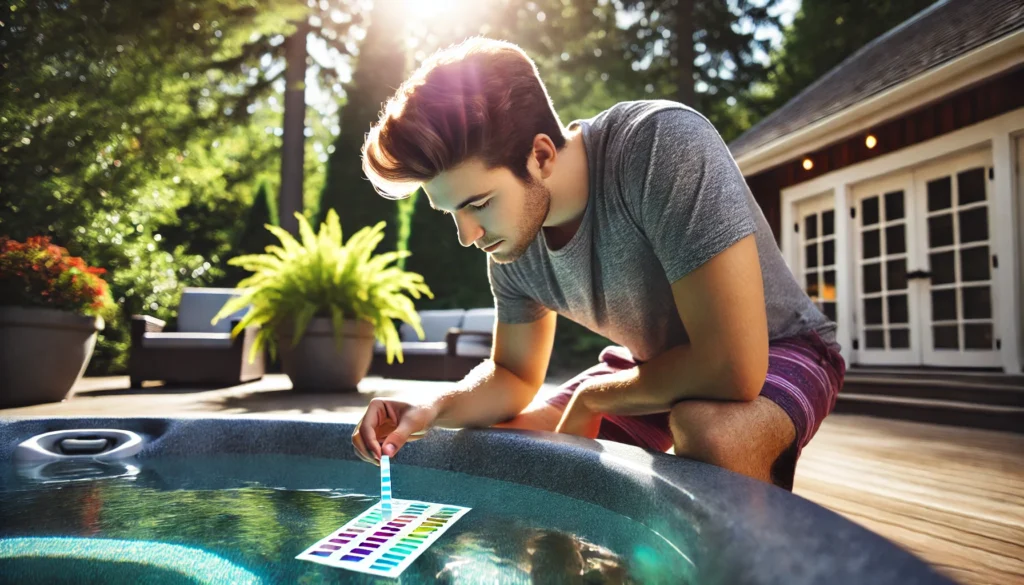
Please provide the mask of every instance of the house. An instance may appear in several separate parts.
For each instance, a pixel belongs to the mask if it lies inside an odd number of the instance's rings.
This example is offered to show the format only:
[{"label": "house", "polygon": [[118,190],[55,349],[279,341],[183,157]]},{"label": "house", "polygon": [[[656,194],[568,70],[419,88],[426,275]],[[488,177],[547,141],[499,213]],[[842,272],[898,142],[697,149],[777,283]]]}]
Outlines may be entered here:
[{"label": "house", "polygon": [[1024,361],[1024,179],[1024,4],[1019,0],[950,0],[938,2],[856,52],[778,110],[730,144],[730,148],[775,233],[788,264],[809,295],[838,325],[838,339],[851,370],[892,368],[925,374],[927,368],[955,369],[959,375],[990,372],[1019,383]]}]

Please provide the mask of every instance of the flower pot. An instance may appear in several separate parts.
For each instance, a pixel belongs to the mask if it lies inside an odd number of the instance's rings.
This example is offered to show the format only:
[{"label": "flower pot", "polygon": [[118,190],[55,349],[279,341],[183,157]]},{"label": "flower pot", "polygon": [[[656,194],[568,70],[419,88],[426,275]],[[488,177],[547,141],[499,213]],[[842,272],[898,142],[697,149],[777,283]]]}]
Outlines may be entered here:
[{"label": "flower pot", "polygon": [[295,389],[305,391],[355,391],[357,385],[369,370],[372,360],[375,339],[373,325],[367,321],[345,320],[342,327],[342,342],[340,350],[336,344],[332,319],[318,316],[311,321],[297,346],[292,347],[292,328],[286,324],[277,330],[282,369],[290,378]]},{"label": "flower pot", "polygon": [[92,355],[98,332],[105,326],[102,318],[85,316],[69,312],[44,308],[0,307],[0,408],[61,401],[67,397],[74,384],[84,372]]}]

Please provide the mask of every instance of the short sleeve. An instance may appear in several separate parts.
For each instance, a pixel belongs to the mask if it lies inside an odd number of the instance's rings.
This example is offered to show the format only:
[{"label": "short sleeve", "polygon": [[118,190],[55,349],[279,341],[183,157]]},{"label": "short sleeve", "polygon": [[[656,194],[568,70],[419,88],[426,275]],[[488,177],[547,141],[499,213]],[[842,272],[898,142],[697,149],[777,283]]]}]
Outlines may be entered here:
[{"label": "short sleeve", "polygon": [[521,292],[521,288],[516,285],[516,279],[510,268],[496,263],[488,256],[488,276],[497,314],[498,321],[503,323],[512,324],[531,323],[546,315],[549,309],[527,295]]},{"label": "short sleeve", "polygon": [[689,109],[673,108],[652,113],[639,123],[629,141],[631,147],[624,159],[627,197],[635,198],[631,206],[638,211],[640,224],[664,270],[669,282],[674,282],[696,269],[756,229],[747,185],[731,154],[717,131],[703,116]]}]

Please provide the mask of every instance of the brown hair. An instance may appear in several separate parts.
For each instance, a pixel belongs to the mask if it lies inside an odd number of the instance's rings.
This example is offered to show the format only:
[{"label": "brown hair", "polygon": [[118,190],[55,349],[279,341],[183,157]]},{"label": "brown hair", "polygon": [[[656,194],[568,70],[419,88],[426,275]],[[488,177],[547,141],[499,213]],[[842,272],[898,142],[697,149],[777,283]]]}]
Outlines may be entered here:
[{"label": "brown hair", "polygon": [[506,167],[520,179],[529,180],[527,164],[536,134],[547,134],[559,150],[565,145],[564,131],[533,61],[517,46],[507,42],[475,37],[434,54],[402,85],[384,107],[379,120],[370,130],[362,149],[364,171],[379,193],[390,199],[403,199],[425,182],[471,158],[479,157],[488,168]]}]

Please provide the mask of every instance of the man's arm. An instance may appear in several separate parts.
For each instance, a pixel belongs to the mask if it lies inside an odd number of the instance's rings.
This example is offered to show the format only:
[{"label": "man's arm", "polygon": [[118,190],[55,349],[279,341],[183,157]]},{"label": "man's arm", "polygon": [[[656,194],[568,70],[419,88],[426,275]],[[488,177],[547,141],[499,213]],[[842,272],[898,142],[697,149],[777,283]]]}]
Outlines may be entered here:
[{"label": "man's arm", "polygon": [[436,426],[452,427],[488,426],[514,418],[531,402],[544,381],[553,345],[557,314],[549,311],[544,317],[530,323],[516,324],[496,323],[491,360],[486,361],[476,368],[452,390],[440,396],[432,403],[437,413]]},{"label": "man's arm", "polygon": [[745,237],[672,285],[677,310],[690,338],[690,344],[674,347],[636,368],[594,379],[578,393],[576,408],[593,413],[624,415],[636,415],[667,411],[677,402],[686,399],[749,401],[758,397],[767,372],[768,352],[768,336],[762,280],[755,238],[751,235]]}]

